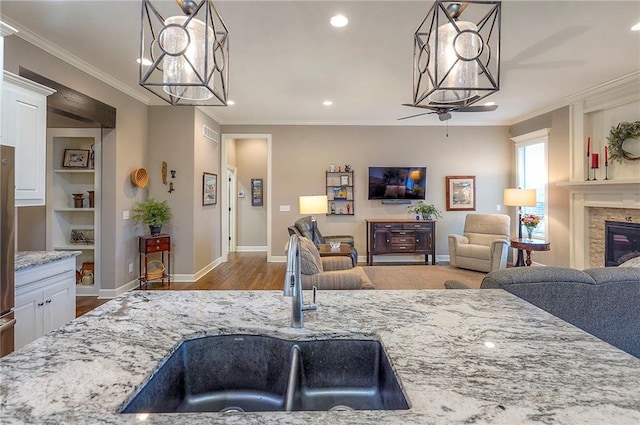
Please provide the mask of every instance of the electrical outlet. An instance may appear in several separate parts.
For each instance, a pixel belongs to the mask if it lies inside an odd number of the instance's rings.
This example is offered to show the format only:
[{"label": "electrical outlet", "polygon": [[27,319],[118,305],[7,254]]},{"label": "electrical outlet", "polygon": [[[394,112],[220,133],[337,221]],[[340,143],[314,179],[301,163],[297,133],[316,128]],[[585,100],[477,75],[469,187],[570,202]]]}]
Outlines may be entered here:
[{"label": "electrical outlet", "polygon": [[499,204],[497,204],[496,211],[499,211],[497,212],[501,211],[501,205]]},{"label": "electrical outlet", "polygon": [[124,210],[122,216],[123,216],[123,220],[128,220],[130,217],[130,211],[128,210]]},{"label": "electrical outlet", "polygon": [[133,271],[134,264],[132,263],[130,263],[128,267],[129,271],[129,273],[132,273]]}]

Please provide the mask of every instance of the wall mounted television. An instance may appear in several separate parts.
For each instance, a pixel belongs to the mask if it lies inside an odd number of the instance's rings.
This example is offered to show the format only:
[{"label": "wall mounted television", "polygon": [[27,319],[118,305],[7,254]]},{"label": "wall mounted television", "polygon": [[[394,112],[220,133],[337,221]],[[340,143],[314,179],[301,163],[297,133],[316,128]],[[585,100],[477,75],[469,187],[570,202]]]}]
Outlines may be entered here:
[{"label": "wall mounted television", "polygon": [[368,172],[368,181],[369,187],[368,200],[405,200],[410,202],[412,200],[422,200],[426,199],[426,167],[369,167]]}]

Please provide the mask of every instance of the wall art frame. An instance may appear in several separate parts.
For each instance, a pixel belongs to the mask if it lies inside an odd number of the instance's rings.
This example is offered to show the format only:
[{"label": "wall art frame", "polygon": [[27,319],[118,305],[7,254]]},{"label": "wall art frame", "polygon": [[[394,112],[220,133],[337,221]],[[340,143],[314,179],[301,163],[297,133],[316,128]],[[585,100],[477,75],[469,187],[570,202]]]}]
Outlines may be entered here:
[{"label": "wall art frame", "polygon": [[213,205],[217,204],[217,174],[205,172],[203,174],[203,181],[202,206]]},{"label": "wall art frame", "polygon": [[446,176],[446,211],[476,211],[476,176]]},{"label": "wall art frame", "polygon": [[263,206],[263,178],[252,178],[251,181],[251,206]]},{"label": "wall art frame", "polygon": [[83,149],[65,149],[64,152],[62,168],[87,168],[89,164],[90,151]]}]

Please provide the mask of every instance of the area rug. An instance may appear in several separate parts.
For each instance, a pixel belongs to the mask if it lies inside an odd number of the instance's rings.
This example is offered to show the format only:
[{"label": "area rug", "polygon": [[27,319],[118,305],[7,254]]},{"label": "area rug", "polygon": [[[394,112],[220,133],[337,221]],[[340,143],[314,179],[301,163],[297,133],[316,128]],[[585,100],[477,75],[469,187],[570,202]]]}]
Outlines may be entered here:
[{"label": "area rug", "polygon": [[377,289],[444,289],[444,281],[454,279],[463,282],[468,286],[472,288],[479,288],[480,284],[486,273],[484,273],[461,269],[446,265],[387,265],[383,266],[362,266],[365,272]]}]

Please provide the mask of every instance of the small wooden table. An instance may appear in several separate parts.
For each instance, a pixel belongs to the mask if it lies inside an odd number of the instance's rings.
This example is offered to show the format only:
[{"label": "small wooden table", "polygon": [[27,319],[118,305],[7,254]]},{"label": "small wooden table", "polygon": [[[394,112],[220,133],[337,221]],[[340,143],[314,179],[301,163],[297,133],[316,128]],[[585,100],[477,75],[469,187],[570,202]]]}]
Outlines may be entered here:
[{"label": "small wooden table", "polygon": [[336,249],[332,249],[329,244],[318,244],[317,246],[321,257],[342,256],[352,256],[353,250],[349,244],[341,243],[340,247]]},{"label": "small wooden table", "polygon": [[531,261],[531,251],[546,251],[550,250],[550,243],[543,240],[524,238],[518,238],[510,240],[510,247],[518,249],[518,254],[517,261],[514,267],[520,267],[525,266],[523,259],[522,250],[526,251],[526,262],[526,266],[530,266],[532,262]]},{"label": "small wooden table", "polygon": [[[145,289],[150,281],[160,281],[164,283],[166,278],[169,288],[171,283],[171,237],[167,234],[152,235],[139,236],[139,288],[144,285]],[[148,271],[149,259],[154,254],[162,264],[164,271],[161,276],[154,277],[150,276]]]}]

